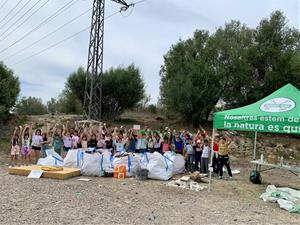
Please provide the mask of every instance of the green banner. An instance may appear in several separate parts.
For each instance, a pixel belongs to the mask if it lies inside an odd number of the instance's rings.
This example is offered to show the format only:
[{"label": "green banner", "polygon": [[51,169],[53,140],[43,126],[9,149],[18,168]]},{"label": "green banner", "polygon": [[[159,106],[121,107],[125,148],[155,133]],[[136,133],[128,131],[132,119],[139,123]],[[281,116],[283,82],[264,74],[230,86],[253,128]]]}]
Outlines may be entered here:
[{"label": "green banner", "polygon": [[213,127],[218,129],[235,130],[247,131],[268,132],[292,134],[300,134],[300,94],[299,90],[290,84],[288,84],[265,98],[253,104],[243,107],[226,111],[214,113]]}]

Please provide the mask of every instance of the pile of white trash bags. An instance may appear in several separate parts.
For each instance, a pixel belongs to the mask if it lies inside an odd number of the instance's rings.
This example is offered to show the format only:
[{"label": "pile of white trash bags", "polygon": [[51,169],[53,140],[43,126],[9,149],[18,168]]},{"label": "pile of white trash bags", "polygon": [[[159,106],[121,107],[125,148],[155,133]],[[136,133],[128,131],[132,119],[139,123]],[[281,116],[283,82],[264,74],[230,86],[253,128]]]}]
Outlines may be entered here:
[{"label": "pile of white trash bags", "polygon": [[295,190],[290,188],[283,187],[281,188],[277,188],[273,185],[269,185],[266,190],[266,192],[259,197],[265,201],[272,202],[276,202],[279,204],[280,208],[282,208],[290,212],[291,213],[300,213],[300,191]]},{"label": "pile of white trash bags", "polygon": [[157,152],[140,154],[130,153],[118,156],[119,157],[112,156],[110,152],[106,151],[93,153],[87,153],[79,149],[69,150],[64,160],[52,149],[46,151],[48,157],[40,159],[39,158],[38,165],[49,166],[62,166],[76,168],[80,168],[82,175],[89,176],[100,176],[102,171],[111,172],[116,165],[126,165],[127,172],[125,176],[134,176],[139,167],[148,170],[148,178],[160,180],[169,180],[174,175],[182,173],[185,171],[185,161],[182,155],[171,152],[167,152],[163,155]]}]

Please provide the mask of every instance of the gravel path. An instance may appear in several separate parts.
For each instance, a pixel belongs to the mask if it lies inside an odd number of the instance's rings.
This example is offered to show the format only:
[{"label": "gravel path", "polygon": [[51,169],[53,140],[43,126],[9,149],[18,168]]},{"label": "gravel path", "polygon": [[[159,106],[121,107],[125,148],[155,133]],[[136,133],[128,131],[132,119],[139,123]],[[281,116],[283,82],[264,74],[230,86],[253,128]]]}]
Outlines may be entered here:
[{"label": "gravel path", "polygon": [[[124,180],[117,180],[109,178],[91,178],[90,182],[80,181],[75,178],[64,181],[45,179],[35,180],[20,176],[8,175],[3,165],[0,169],[0,186],[1,190],[0,201],[0,224],[104,224],[224,224],[300,224],[300,215],[291,214],[279,208],[276,204],[266,203],[259,199],[259,195],[265,190],[267,184],[259,185],[254,185],[248,182],[249,168],[245,167],[240,175],[236,176],[232,181],[214,179],[212,192],[203,191],[199,192],[189,191],[165,186],[165,182],[149,180],[145,181],[138,181],[132,178],[128,178]],[[284,172],[276,171],[268,173],[268,180],[274,184],[278,182],[282,185],[291,185],[295,187],[300,187],[300,180]]]}]

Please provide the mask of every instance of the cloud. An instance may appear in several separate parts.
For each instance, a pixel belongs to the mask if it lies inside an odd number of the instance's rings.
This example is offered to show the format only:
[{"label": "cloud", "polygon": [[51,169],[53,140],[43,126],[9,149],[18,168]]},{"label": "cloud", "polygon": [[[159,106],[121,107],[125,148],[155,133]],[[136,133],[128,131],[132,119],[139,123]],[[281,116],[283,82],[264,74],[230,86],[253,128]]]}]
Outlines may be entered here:
[{"label": "cloud", "polygon": [[[204,29],[214,33],[216,27],[222,26],[232,19],[241,21],[251,27],[256,27],[260,20],[269,16],[271,12],[278,9],[284,12],[291,26],[299,28],[299,0],[284,1],[264,0],[243,1],[239,0],[191,0],[187,1],[177,0],[149,0],[137,5],[129,17],[118,15],[111,17],[105,23],[104,56],[104,69],[133,63],[140,68],[144,78],[146,87],[146,92],[152,96],[151,102],[155,103],[159,96],[159,86],[160,80],[159,73],[160,67],[163,63],[163,55],[167,53],[171,45],[177,42],[180,38],[185,39],[192,36],[195,29]],[[44,103],[52,97],[56,97],[62,90],[69,74],[77,70],[79,66],[86,66],[88,50],[89,32],[85,32],[35,57],[16,65],[13,64],[69,36],[90,25],[90,13],[89,13],[45,40],[4,62],[21,78],[21,95],[42,97]],[[0,55],[0,60],[34,42],[46,34],[52,31],[92,6],[92,1],[78,1],[74,6],[52,21]],[[70,0],[61,0],[59,1],[51,1],[44,8],[10,36],[7,40],[0,42],[0,51],[36,26],[60,7]],[[114,2],[106,0],[106,17],[119,10],[119,6]],[[0,19],[14,5],[16,1],[9,1],[8,5],[0,11]],[[0,22],[0,35],[3,30]]]}]

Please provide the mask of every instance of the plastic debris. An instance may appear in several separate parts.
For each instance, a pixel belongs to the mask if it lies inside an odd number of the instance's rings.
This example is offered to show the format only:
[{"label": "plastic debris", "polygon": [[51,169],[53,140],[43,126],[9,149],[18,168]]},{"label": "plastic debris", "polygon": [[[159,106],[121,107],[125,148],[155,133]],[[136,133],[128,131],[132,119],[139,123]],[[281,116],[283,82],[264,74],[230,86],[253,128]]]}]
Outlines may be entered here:
[{"label": "plastic debris", "polygon": [[86,181],[86,182],[91,180],[92,179],[84,178],[79,178],[78,181]]},{"label": "plastic debris", "polygon": [[166,184],[167,186],[180,188],[182,189],[186,189],[196,191],[201,191],[207,188],[208,187],[204,185],[200,185],[200,184],[196,182],[191,180],[190,177],[184,176],[179,179],[170,181]]},{"label": "plastic debris", "polygon": [[291,213],[300,213],[300,191],[285,187],[281,188],[277,188],[273,185],[269,185],[266,190],[266,192],[259,197],[265,201],[272,202],[276,202],[279,204],[280,208],[282,208],[290,212]]}]

